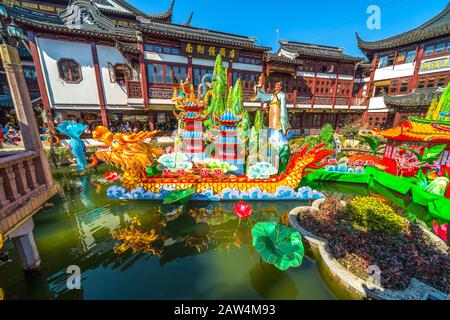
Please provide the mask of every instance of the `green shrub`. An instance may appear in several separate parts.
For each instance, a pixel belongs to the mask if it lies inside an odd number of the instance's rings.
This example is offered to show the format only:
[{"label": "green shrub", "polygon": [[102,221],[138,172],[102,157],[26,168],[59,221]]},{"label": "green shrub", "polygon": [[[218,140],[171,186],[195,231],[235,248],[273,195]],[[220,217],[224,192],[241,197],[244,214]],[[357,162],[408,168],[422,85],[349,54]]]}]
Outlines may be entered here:
[{"label": "green shrub", "polygon": [[341,133],[344,137],[344,138],[352,140],[356,138],[359,134],[360,127],[354,124],[350,123],[345,125],[340,129],[340,135]]},{"label": "green shrub", "polygon": [[406,223],[403,218],[396,214],[392,208],[381,201],[373,197],[366,196],[364,197],[356,197],[347,204],[347,212],[355,227],[362,229],[368,232],[376,231],[377,232],[386,232],[390,234],[396,234],[406,230]]}]

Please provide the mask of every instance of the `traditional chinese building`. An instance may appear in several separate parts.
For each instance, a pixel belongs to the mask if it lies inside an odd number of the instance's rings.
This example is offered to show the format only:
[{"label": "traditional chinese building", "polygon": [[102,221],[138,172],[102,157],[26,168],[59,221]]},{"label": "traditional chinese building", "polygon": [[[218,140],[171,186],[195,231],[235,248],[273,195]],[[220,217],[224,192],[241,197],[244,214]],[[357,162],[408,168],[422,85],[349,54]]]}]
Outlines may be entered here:
[{"label": "traditional chinese building", "polygon": [[266,83],[269,93],[276,83],[280,81],[284,84],[287,100],[287,106],[290,113],[290,122],[295,131],[296,135],[316,134],[324,124],[328,123],[338,127],[350,119],[360,119],[367,106],[363,77],[364,67],[363,59],[345,54],[343,48],[281,40],[278,53],[268,55],[266,70]]},{"label": "traditional chinese building", "polygon": [[444,10],[420,26],[416,28],[387,39],[372,42],[364,41],[357,35],[358,46],[372,62],[370,76],[368,80],[370,99],[369,107],[363,119],[365,124],[376,127],[385,127],[398,126],[410,114],[424,115],[433,99],[437,88],[445,87],[449,81],[450,73],[450,3]]},{"label": "traditional chinese building", "polygon": [[[176,128],[177,123],[173,114],[172,87],[188,76],[198,85],[203,75],[212,72],[216,55],[221,53],[231,81],[233,72],[245,77],[260,75],[263,70],[263,57],[270,48],[257,45],[254,38],[197,28],[190,26],[192,15],[184,23],[178,24],[171,21],[175,3],[168,1],[169,10],[160,14],[146,14],[122,0],[76,0],[16,1],[0,0],[6,8],[10,17],[27,32],[31,54],[30,66],[34,68],[43,107],[58,121],[72,119],[109,125],[117,121],[142,121],[148,123],[151,129],[171,130]],[[247,97],[252,96],[248,85]]]}]

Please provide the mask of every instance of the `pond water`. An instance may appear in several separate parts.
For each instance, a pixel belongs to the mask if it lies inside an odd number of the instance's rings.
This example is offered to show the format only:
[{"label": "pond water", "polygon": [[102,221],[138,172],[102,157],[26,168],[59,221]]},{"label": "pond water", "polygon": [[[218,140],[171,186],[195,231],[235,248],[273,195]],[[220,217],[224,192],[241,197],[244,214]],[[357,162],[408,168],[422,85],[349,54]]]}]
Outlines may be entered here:
[{"label": "pond water", "polygon": [[[42,271],[27,277],[21,271],[18,259],[11,241],[6,242],[4,250],[10,251],[13,261],[0,266],[0,288],[4,289],[6,299],[336,299],[321,278],[315,262],[305,256],[302,266],[283,272],[263,262],[252,246],[251,225],[260,221],[286,222],[286,216],[292,208],[308,203],[294,202],[252,202],[253,210],[249,227],[246,222],[239,224],[233,213],[233,202],[213,203],[191,203],[181,206],[165,206],[158,202],[108,200],[105,195],[108,185],[102,178],[101,173],[83,176],[72,176],[65,169],[55,173],[56,179],[61,188],[49,205],[34,216],[35,227],[34,234],[42,261]],[[113,237],[119,230],[149,235],[153,229],[158,239],[150,243],[134,242],[135,253],[123,240]],[[68,290],[67,285],[67,268],[72,265],[78,265],[82,271],[81,290]]]}]

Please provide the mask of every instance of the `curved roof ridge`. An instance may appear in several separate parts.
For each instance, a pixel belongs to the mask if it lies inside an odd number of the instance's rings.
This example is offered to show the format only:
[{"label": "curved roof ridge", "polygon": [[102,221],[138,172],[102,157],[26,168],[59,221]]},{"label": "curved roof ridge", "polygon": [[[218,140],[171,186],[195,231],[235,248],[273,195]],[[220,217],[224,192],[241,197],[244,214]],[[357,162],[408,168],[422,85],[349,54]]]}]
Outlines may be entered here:
[{"label": "curved roof ridge", "polygon": [[356,32],[356,37],[359,48],[367,54],[367,51],[385,49],[391,49],[396,47],[413,43],[425,39],[447,34],[450,34],[450,2],[448,2],[447,6],[439,13],[435,16],[419,26],[415,28],[384,39],[373,41],[368,41],[364,40],[360,37],[358,32]]}]

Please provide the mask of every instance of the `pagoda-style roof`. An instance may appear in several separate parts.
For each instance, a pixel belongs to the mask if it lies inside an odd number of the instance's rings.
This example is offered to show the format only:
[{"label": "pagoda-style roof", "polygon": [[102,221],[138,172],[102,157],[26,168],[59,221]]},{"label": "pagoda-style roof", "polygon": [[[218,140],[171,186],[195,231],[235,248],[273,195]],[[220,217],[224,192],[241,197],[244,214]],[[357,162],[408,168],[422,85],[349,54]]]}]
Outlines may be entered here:
[{"label": "pagoda-style roof", "polygon": [[423,142],[446,143],[450,143],[450,122],[442,122],[434,120],[428,120],[421,118],[411,117],[400,125],[400,126],[384,130],[372,129],[373,132],[391,140],[411,142]]},{"label": "pagoda-style roof", "polygon": [[136,25],[136,29],[146,34],[157,36],[162,36],[176,39],[194,41],[206,42],[223,45],[244,47],[252,50],[265,52],[270,50],[272,48],[261,46],[256,44],[256,38],[238,35],[216,31],[193,27],[189,25],[183,25],[152,20],[138,17],[140,23]]},{"label": "pagoda-style roof", "polygon": [[386,39],[372,42],[362,40],[356,32],[358,46],[368,57],[372,57],[374,53],[385,50],[388,50],[416,43],[435,38],[450,35],[450,3],[448,3],[445,9],[436,16],[418,27],[409,31],[400,34]]},{"label": "pagoda-style roof", "polygon": [[304,58],[321,59],[326,59],[335,61],[354,62],[358,62],[364,60],[362,58],[345,54],[343,48],[313,44],[292,41],[280,40],[280,47],[276,55],[285,57],[292,60],[300,59]]},{"label": "pagoda-style roof", "polygon": [[239,116],[233,113],[230,108],[228,108],[220,115],[215,117],[217,122],[218,122],[223,125],[228,126],[232,126],[234,125],[242,119],[242,115]]},{"label": "pagoda-style roof", "polygon": [[394,106],[403,107],[429,107],[431,104],[434,98],[438,98],[442,92],[438,89],[434,88],[417,88],[412,93],[404,95],[389,96],[387,95],[384,96],[384,101],[387,106],[396,107]]}]

